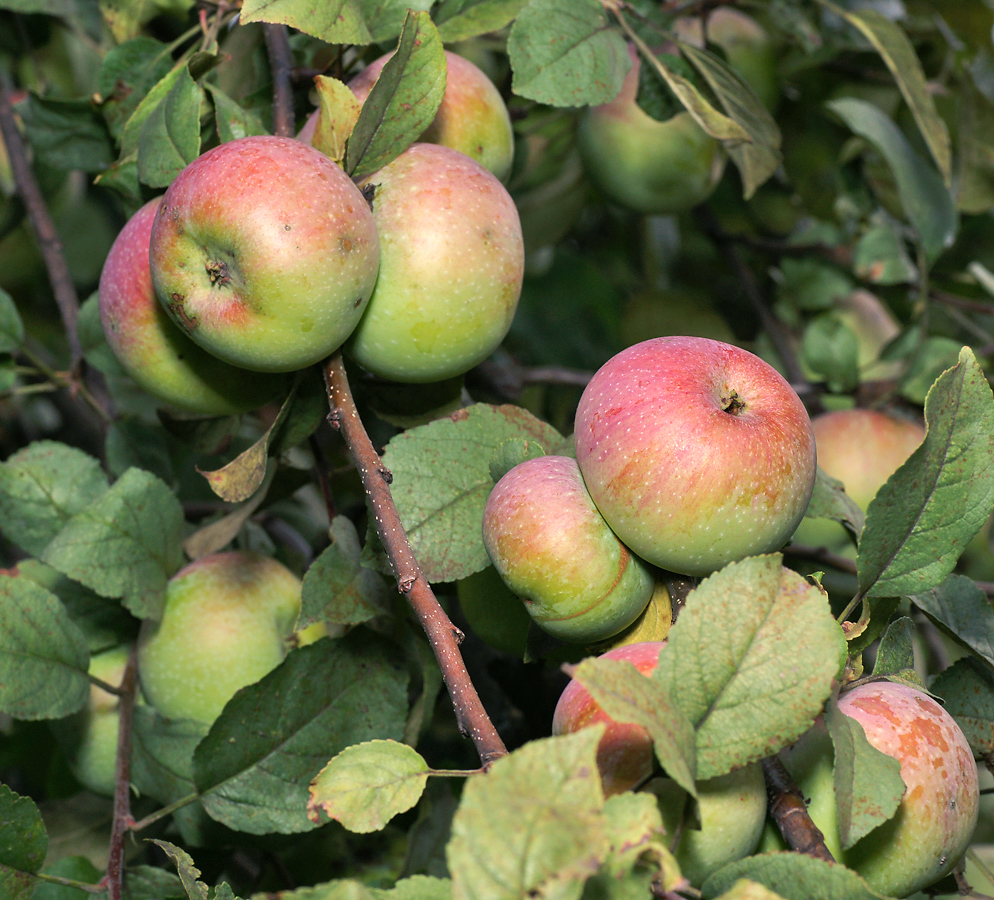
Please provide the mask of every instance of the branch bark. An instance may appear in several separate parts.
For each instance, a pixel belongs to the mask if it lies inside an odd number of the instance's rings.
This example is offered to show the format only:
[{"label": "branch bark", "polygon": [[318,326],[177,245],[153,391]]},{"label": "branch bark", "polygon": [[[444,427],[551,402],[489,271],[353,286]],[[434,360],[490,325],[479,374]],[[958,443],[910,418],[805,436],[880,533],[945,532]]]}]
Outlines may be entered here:
[{"label": "branch bark", "polygon": [[825,844],[823,834],[809,817],[805,800],[798,787],[778,758],[770,757],[762,760],[763,775],[766,781],[770,815],[776,823],[784,839],[793,850],[829,862],[836,861]]},{"label": "branch bark", "polygon": [[106,878],[107,882],[108,900],[122,900],[124,893],[124,845],[127,833],[133,824],[130,807],[130,760],[131,756],[133,715],[137,686],[137,644],[131,647],[120,690],[118,738],[112,827]]},{"label": "branch bark", "polygon": [[324,373],[331,411],[329,421],[341,434],[357,467],[372,510],[376,531],[387,553],[401,592],[405,595],[427,636],[437,659],[461,729],[471,737],[484,766],[507,753],[506,748],[489,717],[470,678],[459,649],[461,634],[440,606],[413,553],[389,489],[390,473],[383,466],[359,417],[340,352],[325,365]]},{"label": "branch bark", "polygon": [[276,24],[265,24],[264,29],[265,39],[273,82],[273,126],[274,134],[285,137],[292,137],[294,133],[293,108],[291,76],[293,62],[292,55],[285,26]]}]

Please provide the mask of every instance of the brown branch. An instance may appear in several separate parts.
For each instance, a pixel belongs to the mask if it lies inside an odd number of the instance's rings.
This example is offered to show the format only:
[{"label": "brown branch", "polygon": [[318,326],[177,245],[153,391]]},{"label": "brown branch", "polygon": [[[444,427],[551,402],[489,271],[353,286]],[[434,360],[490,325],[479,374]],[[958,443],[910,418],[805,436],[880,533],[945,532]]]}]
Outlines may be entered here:
[{"label": "brown branch", "polygon": [[406,597],[429,639],[453,704],[461,730],[471,737],[484,767],[507,752],[482,703],[467,671],[459,649],[461,634],[441,608],[413,553],[389,488],[391,475],[383,466],[363,425],[354,402],[341,355],[337,353],[325,366],[324,373],[331,411],[329,421],[340,432],[357,467],[370,504],[377,533],[385,549],[401,591]]},{"label": "brown branch", "polygon": [[824,837],[809,815],[804,797],[781,761],[775,756],[762,760],[762,768],[767,787],[770,814],[777,825],[784,839],[793,850],[829,862],[835,862],[834,858],[825,844]]},{"label": "brown branch", "polygon": [[108,895],[108,900],[122,900],[124,875],[124,845],[127,833],[133,824],[130,806],[130,761],[131,755],[133,714],[137,688],[137,644],[131,648],[120,688],[118,739],[113,807],[113,818],[106,878]]},{"label": "brown branch", "polygon": [[79,301],[64,254],[62,242],[46,206],[42,192],[28,160],[26,149],[18,127],[10,98],[11,85],[5,72],[0,71],[0,132],[7,149],[18,192],[24,203],[42,255],[67,337],[71,355],[71,369],[77,370],[82,360],[82,352],[77,325]]},{"label": "brown branch", "polygon": [[293,60],[285,25],[267,24],[263,27],[273,83],[273,126],[274,134],[285,137],[292,137],[294,133],[293,101],[291,79]]}]

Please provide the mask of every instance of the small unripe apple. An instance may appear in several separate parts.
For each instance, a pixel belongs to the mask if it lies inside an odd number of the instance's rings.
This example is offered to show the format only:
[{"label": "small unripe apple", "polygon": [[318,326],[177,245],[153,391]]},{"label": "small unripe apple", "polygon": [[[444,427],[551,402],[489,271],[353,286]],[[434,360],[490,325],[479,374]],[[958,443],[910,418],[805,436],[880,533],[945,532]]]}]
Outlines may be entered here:
[{"label": "small unripe apple", "polygon": [[253,553],[233,551],[214,554],[193,562],[172,577],[168,583],[161,620],[143,622],[138,644],[138,669],[145,698],[163,715],[172,718],[190,718],[211,724],[236,691],[259,680],[282,662],[294,642],[294,628],[301,609],[301,580],[278,561]]},{"label": "small unripe apple", "polygon": [[206,152],[182,170],[165,194],[154,220],[150,244],[150,266],[157,296],[178,326],[204,349],[231,364],[258,371],[289,372],[318,362],[336,350],[353,331],[365,308],[377,276],[380,249],[376,228],[366,200],[344,171],[318,150],[291,138],[256,136],[231,141]]},{"label": "small unripe apple", "polygon": [[515,313],[523,279],[524,253],[519,216],[510,195],[494,175],[462,153],[434,144],[415,144],[364,183],[372,192],[373,213],[381,244],[381,261],[375,291],[349,345],[353,357],[370,372],[388,380],[415,383],[437,381],[464,373],[490,355],[505,337]]},{"label": "small unripe apple", "polygon": [[592,499],[612,530],[634,552],[651,563],[676,573],[703,576],[734,560],[779,549],[793,533],[809,503],[816,475],[815,441],[808,415],[796,393],[774,368],[746,350],[714,340],[681,336],[655,338],[630,347],[610,359],[593,377],[582,394],[575,418],[576,459]]},{"label": "small unripe apple", "polygon": [[483,517],[483,539],[487,552],[504,582],[522,600],[536,624],[563,641],[594,642],[611,637],[630,625],[648,604],[655,582],[649,569],[618,540],[590,499],[574,459],[560,456],[543,456],[517,464],[498,481],[488,498]]},{"label": "small unripe apple", "polygon": [[99,284],[99,306],[102,326],[110,348],[135,382],[152,395],[176,407],[208,415],[229,415],[256,409],[272,398],[285,383],[283,378],[271,375],[252,374],[223,362],[199,347],[178,328],[158,301],[152,286],[149,262],[149,242],[155,214],[162,198],[155,198],[144,205],[132,216],[118,235],[105,261]]},{"label": "small unripe apple", "polygon": [[637,53],[631,48],[633,64],[617,97],[608,103],[589,108],[582,119],[577,134],[578,144],[587,174],[609,198],[629,209],[639,213],[668,214],[683,212],[707,199],[715,187],[723,169],[723,160],[717,142],[706,134],[687,112],[680,112],[665,121],[656,121],[636,104],[640,64]]},{"label": "small unripe apple", "polygon": [[[812,422],[817,448],[818,465],[825,473],[842,482],[850,498],[865,511],[883,485],[920,445],[925,435],[925,428],[918,422],[879,410],[855,408],[828,412],[815,417]],[[852,546],[842,525],[830,519],[805,519],[799,525],[792,539],[796,543],[842,552],[848,551]]]}]

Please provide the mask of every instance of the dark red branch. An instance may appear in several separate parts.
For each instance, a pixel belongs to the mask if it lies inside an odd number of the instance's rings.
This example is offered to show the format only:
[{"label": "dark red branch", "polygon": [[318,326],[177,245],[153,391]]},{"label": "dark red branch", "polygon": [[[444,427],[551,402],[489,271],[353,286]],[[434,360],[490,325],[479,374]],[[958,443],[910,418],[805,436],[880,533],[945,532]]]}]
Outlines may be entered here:
[{"label": "dark red branch", "polygon": [[777,825],[784,839],[793,850],[829,862],[836,861],[825,844],[823,834],[810,818],[804,797],[778,757],[768,757],[761,762],[766,782],[770,814]]},{"label": "dark red branch", "polygon": [[341,355],[337,353],[325,367],[324,372],[331,411],[329,421],[340,432],[357,467],[370,504],[376,530],[392,566],[400,591],[404,593],[427,636],[437,659],[461,729],[471,737],[484,766],[507,752],[481,701],[468,673],[459,648],[461,635],[439,604],[414,555],[389,488],[390,477],[365,430],[355,405]]},{"label": "dark red branch", "polygon": [[123,900],[124,871],[123,867],[125,838],[133,822],[130,807],[130,761],[131,757],[133,713],[137,687],[137,670],[136,661],[137,645],[132,645],[120,688],[118,741],[113,806],[113,818],[107,871],[106,875],[108,900]]},{"label": "dark red branch", "polygon": [[294,133],[293,101],[291,80],[293,63],[286,27],[282,25],[268,24],[263,26],[273,82],[273,125],[274,135],[292,137]]}]

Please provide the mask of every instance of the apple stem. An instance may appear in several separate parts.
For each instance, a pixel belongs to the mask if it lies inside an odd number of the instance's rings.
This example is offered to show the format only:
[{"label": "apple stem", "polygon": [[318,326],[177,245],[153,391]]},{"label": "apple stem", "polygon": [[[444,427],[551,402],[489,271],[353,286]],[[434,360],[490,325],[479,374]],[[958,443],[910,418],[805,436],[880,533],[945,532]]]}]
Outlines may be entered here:
[{"label": "apple stem", "polygon": [[784,839],[793,850],[829,862],[835,861],[824,840],[824,835],[811,819],[803,795],[783,764],[777,757],[768,757],[761,763],[767,787],[770,814],[777,825]]},{"label": "apple stem", "polygon": [[120,900],[123,896],[124,866],[124,845],[127,832],[133,824],[130,807],[130,761],[131,757],[133,713],[137,689],[137,644],[132,644],[121,684],[116,693],[120,694],[119,709],[119,722],[112,827],[106,876],[108,900]]},{"label": "apple stem", "polygon": [[389,488],[390,478],[363,425],[353,398],[341,354],[337,352],[324,367],[324,375],[331,411],[328,421],[339,431],[358,470],[371,507],[376,530],[392,566],[400,591],[404,593],[427,636],[438,662],[462,731],[471,737],[484,766],[507,753],[506,748],[488,715],[471,680],[459,649],[462,634],[451,621],[438,602],[414,555]]}]

